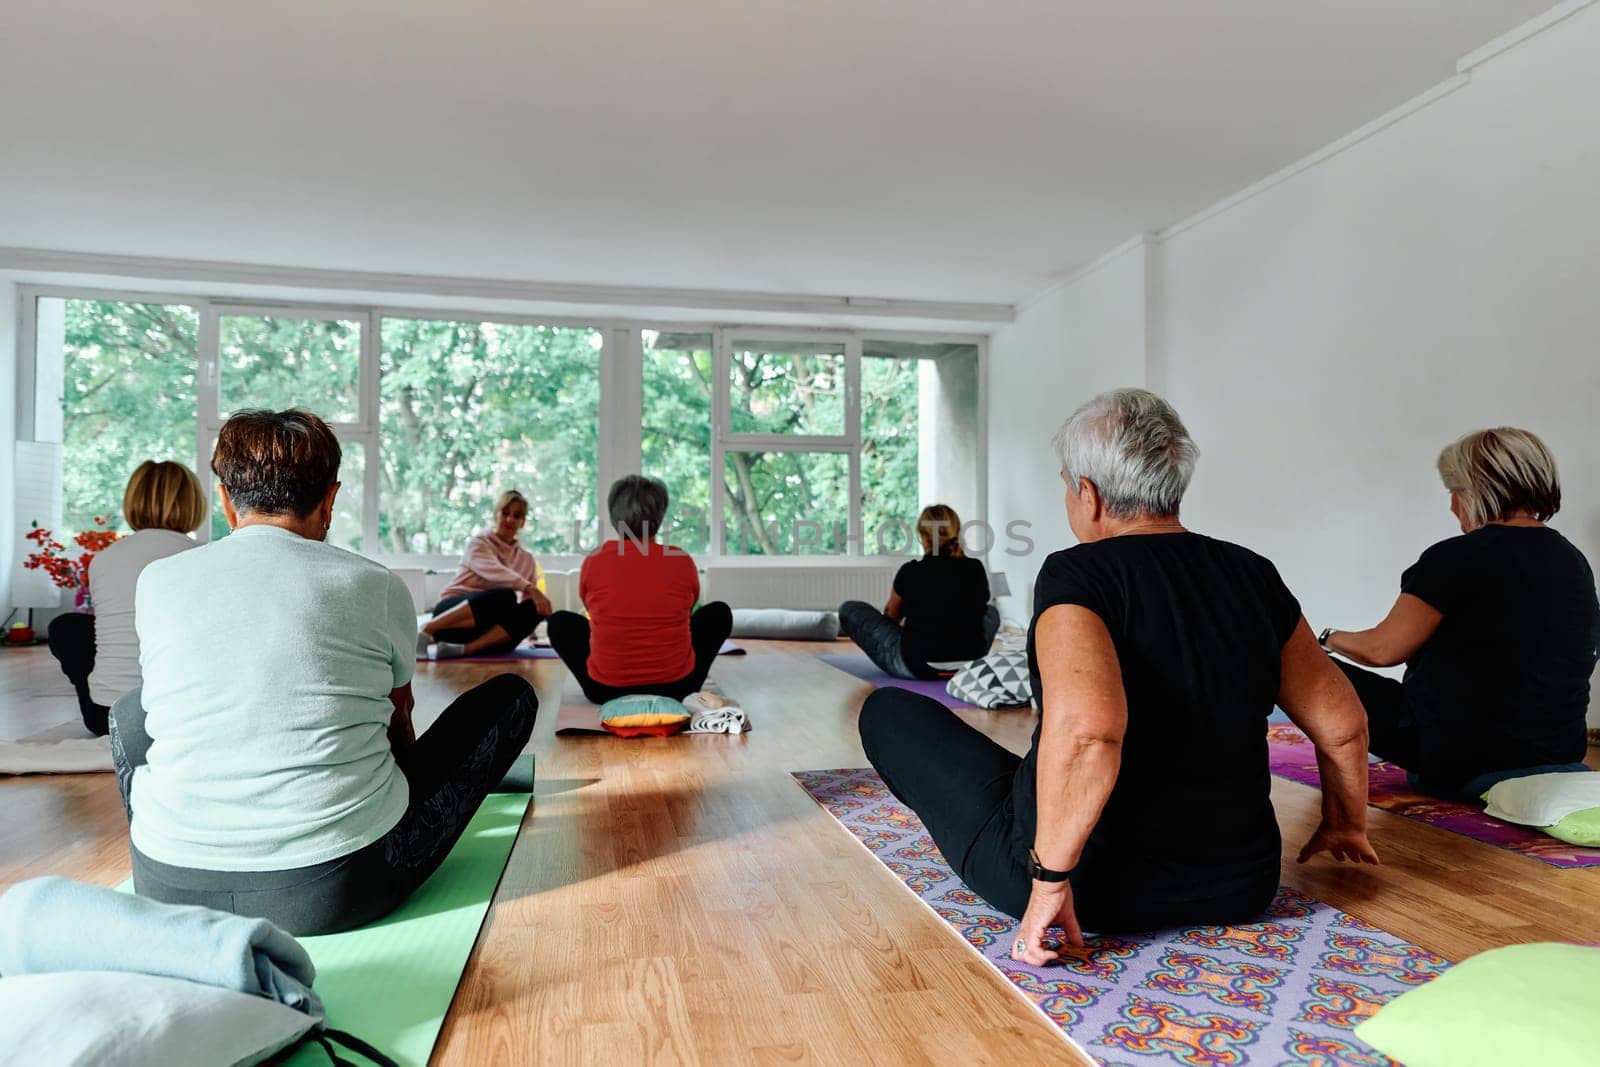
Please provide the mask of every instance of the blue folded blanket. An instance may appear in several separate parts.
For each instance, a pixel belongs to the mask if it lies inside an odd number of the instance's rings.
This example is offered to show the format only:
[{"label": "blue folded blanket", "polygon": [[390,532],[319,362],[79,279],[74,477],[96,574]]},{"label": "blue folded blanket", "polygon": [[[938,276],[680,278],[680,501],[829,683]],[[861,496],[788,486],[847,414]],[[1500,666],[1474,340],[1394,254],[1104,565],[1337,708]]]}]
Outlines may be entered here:
[{"label": "blue folded blanket", "polygon": [[321,1001],[311,988],[316,971],[306,950],[288,934],[266,920],[241,917],[203,907],[171,905],[59,877],[42,877],[17,884],[0,896],[0,976],[79,971],[118,971],[176,978],[268,998],[322,1020],[327,1017]]}]

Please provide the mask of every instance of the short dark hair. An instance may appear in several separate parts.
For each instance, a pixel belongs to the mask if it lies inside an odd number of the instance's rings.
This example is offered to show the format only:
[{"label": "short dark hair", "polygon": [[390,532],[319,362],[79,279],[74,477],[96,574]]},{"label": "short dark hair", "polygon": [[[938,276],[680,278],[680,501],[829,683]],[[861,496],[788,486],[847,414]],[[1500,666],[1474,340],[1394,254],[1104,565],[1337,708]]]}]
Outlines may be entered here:
[{"label": "short dark hair", "polygon": [[325,422],[312,413],[297,408],[283,411],[247,410],[234,413],[221,428],[210,465],[239,512],[302,517],[311,514],[336,481],[342,454],[337,438]]},{"label": "short dark hair", "polygon": [[640,541],[645,541],[660,534],[669,502],[669,494],[664,482],[638,474],[629,474],[615,481],[608,492],[607,505],[612,525],[618,533]]}]

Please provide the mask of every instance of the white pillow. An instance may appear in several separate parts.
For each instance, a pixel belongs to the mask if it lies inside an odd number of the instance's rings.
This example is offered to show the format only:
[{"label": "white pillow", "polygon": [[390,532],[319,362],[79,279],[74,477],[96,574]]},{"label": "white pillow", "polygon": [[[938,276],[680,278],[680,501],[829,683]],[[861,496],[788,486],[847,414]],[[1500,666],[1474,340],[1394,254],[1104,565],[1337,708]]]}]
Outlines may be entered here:
[{"label": "white pillow", "polygon": [[124,972],[61,972],[0,978],[0,1058],[9,1063],[135,1067],[168,1067],[175,1064],[237,1065],[258,1063],[290,1045],[318,1024],[315,1018],[269,999],[179,979]]},{"label": "white pillow", "polygon": [[1574,812],[1600,806],[1600,773],[1590,772],[1554,772],[1509,779],[1495,785],[1485,794],[1487,814],[1508,822],[1537,827],[1553,826]]}]

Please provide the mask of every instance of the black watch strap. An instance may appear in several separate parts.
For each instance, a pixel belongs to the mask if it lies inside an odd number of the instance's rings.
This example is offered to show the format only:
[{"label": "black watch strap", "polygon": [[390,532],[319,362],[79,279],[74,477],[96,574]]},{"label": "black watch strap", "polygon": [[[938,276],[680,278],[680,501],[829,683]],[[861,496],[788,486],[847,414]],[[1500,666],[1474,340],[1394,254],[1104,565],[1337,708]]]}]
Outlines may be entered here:
[{"label": "black watch strap", "polygon": [[1070,872],[1054,870],[1043,867],[1035,850],[1029,849],[1029,866],[1032,879],[1047,882],[1062,882],[1068,880]]},{"label": "black watch strap", "polygon": [[1318,642],[1320,646],[1326,650],[1329,647],[1327,643],[1330,636],[1333,631],[1333,627],[1327,627],[1318,635]]}]

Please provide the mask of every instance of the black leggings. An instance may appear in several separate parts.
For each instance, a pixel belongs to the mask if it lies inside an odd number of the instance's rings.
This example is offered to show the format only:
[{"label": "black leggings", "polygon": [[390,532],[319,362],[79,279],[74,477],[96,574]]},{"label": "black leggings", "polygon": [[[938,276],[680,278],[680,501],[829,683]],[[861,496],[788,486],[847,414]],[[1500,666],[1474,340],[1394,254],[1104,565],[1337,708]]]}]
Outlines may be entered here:
[{"label": "black leggings", "polygon": [[470,605],[473,622],[471,626],[441,631],[436,636],[439,640],[466,645],[497,625],[507,633],[509,640],[508,648],[513,648],[531,634],[543,617],[531,600],[518,601],[516,592],[510,589],[501,588],[476,592],[440,600],[433,609],[432,616],[436,618],[464,602]]},{"label": "black leggings", "polygon": [[547,629],[551,645],[577,680],[586,698],[598,705],[628,694],[656,694],[679,700],[703,688],[705,680],[720,649],[731,633],[732,621],[731,609],[723,602],[712,602],[701,605],[691,616],[689,623],[695,662],[689,674],[678,680],[635,684],[619,687],[597,682],[588,673],[591,633],[589,620],[575,612],[559,611],[551,615]]},{"label": "black leggings", "polygon": [[[301,868],[262,872],[221,872],[170,866],[131,850],[135,887],[139,895],[168,903],[201,905],[241,915],[265,918],[296,936],[336,932],[367,924],[391,912],[428,879],[444,860],[487,795],[505,776],[530,739],[537,710],[537,697],[528,682],[517,674],[500,674],[458,697],[415,742],[394,756],[409,784],[410,801],[404,816],[387,834],[365,847],[341,858]],[[137,689],[117,701],[112,713],[112,752],[119,783],[131,818],[130,793],[134,768],[145,764],[150,740],[144,729],[144,714]]]},{"label": "black leggings", "polygon": [[1420,740],[1416,726],[1406,709],[1401,682],[1334,657],[1335,663],[1350,681],[1368,717],[1369,751],[1380,758],[1410,771],[1416,771],[1420,762]]},{"label": "black leggings", "polygon": [[[879,688],[869,695],[860,712],[861,741],[867,758],[896,797],[919,816],[939,850],[965,884],[999,910],[1018,918],[1025,912],[1032,885],[1026,861],[1034,838],[1036,813],[1030,802],[1025,811],[1017,806],[1014,788],[1021,759],[963,721],[953,712],[927,696],[895,688]],[[1259,915],[1271,901],[1279,882],[1276,865],[1249,888],[1201,900],[1172,900],[1173,889],[1184,895],[1193,887],[1156,884],[1094,862],[1088,852],[1071,876],[1077,915],[1084,928],[1099,933],[1135,932],[1177,925],[1245,922]]]},{"label": "black leggings", "polygon": [[[894,678],[931,680],[948,676],[948,672],[938,671],[927,664],[905,654],[903,644],[904,631],[900,623],[890,619],[879,610],[862,601],[853,600],[842,603],[838,611],[841,632],[854,641],[879,668]],[[987,655],[1001,622],[998,608],[992,604],[987,607],[983,618],[984,646],[981,655]]]},{"label": "black leggings", "polygon": [[96,650],[93,614],[69,612],[53,618],[48,628],[48,648],[60,663],[63,672],[74,687],[84,725],[93,734],[104,737],[108,732],[108,706],[96,703],[90,698],[88,678],[94,667]]}]

